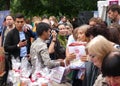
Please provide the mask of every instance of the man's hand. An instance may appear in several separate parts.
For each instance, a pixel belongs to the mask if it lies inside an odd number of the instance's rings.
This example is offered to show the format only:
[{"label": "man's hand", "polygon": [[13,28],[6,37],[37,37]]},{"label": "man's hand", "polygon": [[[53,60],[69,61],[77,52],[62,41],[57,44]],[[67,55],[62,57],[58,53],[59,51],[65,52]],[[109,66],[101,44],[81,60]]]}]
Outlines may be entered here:
[{"label": "man's hand", "polygon": [[18,44],[19,46],[17,47],[23,47],[27,45],[27,40],[23,41],[24,42],[20,41]]},{"label": "man's hand", "polygon": [[26,25],[24,25],[23,28],[24,32],[28,32],[26,31],[30,30],[30,27]]}]

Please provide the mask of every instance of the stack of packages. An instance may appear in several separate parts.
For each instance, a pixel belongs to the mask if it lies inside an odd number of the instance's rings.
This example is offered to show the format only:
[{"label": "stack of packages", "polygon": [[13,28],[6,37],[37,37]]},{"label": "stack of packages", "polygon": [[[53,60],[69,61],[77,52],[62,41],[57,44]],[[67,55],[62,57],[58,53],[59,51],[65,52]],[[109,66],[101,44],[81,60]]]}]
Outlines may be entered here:
[{"label": "stack of packages", "polygon": [[40,69],[40,66],[37,64],[39,64],[37,60],[36,62],[37,66],[36,65],[35,71],[36,72],[32,73],[33,70],[31,69],[33,69],[30,63],[29,63],[27,58],[25,57],[24,59],[23,57],[20,63],[19,59],[15,59],[13,56],[12,61],[12,67],[13,69],[9,71],[7,82],[9,85],[10,86],[48,86],[49,81],[50,83],[50,79],[49,79],[51,74],[52,73],[50,73],[48,68]]}]

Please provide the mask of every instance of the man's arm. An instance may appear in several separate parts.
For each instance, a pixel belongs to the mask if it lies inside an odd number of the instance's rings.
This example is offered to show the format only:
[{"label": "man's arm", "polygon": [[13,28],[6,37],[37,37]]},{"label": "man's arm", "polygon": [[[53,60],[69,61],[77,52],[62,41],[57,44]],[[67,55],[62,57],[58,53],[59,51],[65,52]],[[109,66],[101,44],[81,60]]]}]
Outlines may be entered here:
[{"label": "man's arm", "polygon": [[17,46],[17,44],[13,44],[12,46],[12,42],[15,41],[17,41],[13,39],[11,32],[9,32],[6,37],[5,39],[4,48],[6,52],[12,52],[20,47]]},{"label": "man's arm", "polygon": [[50,68],[57,67],[55,66],[60,66],[60,62],[59,61],[51,60],[49,55],[47,47],[45,48],[43,48],[39,53],[42,58],[43,61],[45,66],[46,66]]}]

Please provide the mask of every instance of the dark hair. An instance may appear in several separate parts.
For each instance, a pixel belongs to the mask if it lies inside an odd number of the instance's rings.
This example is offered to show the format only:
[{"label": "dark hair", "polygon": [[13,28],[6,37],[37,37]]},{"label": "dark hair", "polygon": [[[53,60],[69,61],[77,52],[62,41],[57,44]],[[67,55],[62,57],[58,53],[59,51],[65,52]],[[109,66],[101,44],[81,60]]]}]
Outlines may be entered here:
[{"label": "dark hair", "polygon": [[60,16],[60,19],[62,19],[67,16]]},{"label": "dark hair", "polygon": [[110,29],[107,29],[106,25],[98,24],[100,25],[96,25],[91,27],[87,30],[85,34],[87,36],[85,37],[90,37],[91,36],[96,37],[97,35],[101,35],[108,39],[109,41],[109,35],[110,37],[109,30]]},{"label": "dark hair", "polygon": [[114,12],[117,11],[119,15],[120,13],[120,6],[115,4],[114,5],[110,5],[107,10],[108,13],[110,10]]},{"label": "dark hair", "polygon": [[107,54],[103,60],[101,70],[104,77],[107,76],[120,76],[120,67],[119,69],[120,65],[120,51],[114,51],[110,52],[108,55]]},{"label": "dark hair", "polygon": [[115,43],[120,45],[120,33],[118,29],[113,27],[114,28],[109,28],[110,38],[109,40]]},{"label": "dark hair", "polygon": [[41,36],[45,30],[46,33],[50,28],[50,25],[49,25],[46,23],[42,22],[38,24],[36,28],[36,32],[38,36]]},{"label": "dark hair", "polygon": [[110,24],[108,28],[117,28],[120,33],[120,25],[117,23],[112,23],[111,26]]},{"label": "dark hair", "polygon": [[42,20],[47,19],[49,18],[45,15],[43,15],[42,18]]},{"label": "dark hair", "polygon": [[74,29],[80,26],[79,18],[75,18],[75,20],[70,23],[73,25],[73,29]]},{"label": "dark hair", "polygon": [[9,16],[11,16],[14,21],[16,19],[11,15],[7,15],[4,19],[5,22],[7,20],[5,19]]},{"label": "dark hair", "polygon": [[16,19],[17,18],[24,18],[24,15],[20,13],[17,13],[15,16],[15,21]]}]

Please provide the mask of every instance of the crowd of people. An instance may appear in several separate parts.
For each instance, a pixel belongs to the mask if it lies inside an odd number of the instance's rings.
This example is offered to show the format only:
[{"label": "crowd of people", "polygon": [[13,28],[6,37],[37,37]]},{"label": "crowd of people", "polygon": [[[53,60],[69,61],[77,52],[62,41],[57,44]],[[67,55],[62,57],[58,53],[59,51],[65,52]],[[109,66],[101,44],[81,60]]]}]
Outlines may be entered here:
[{"label": "crowd of people", "polygon": [[[76,19],[72,21],[67,20],[66,16],[61,17],[59,23],[55,16],[50,16],[49,18],[45,17],[41,18],[36,16],[32,18],[32,19],[31,23],[29,20],[25,19],[24,15],[20,13],[17,13],[14,17],[10,15],[6,16],[3,23],[1,35],[0,60],[0,86],[10,86],[12,85],[7,85],[7,80],[9,73],[9,71],[13,69],[12,65],[13,63],[12,58],[19,59],[21,63],[23,57],[27,58],[32,67],[32,71],[29,77],[33,77],[31,76],[36,72],[36,68],[37,66],[43,69],[47,67],[49,69],[55,68],[60,66],[64,67],[68,67],[71,63],[72,61],[76,59],[76,54],[70,50],[69,45],[73,44],[74,43],[78,43],[85,46],[85,49],[86,53],[79,58],[84,64],[84,68],[70,69],[69,67],[69,73],[65,74],[66,79],[65,82],[58,83],[54,83],[50,86],[120,86],[120,67],[119,69],[120,63],[120,10],[120,6],[116,5],[112,5],[110,6],[109,6],[107,11],[107,15],[111,20],[111,25],[107,25],[107,23],[100,18],[94,18],[94,17],[90,19],[88,24],[79,25],[77,20]],[[50,85],[46,85],[44,86],[48,86]],[[38,64],[35,63],[38,62]]]}]

